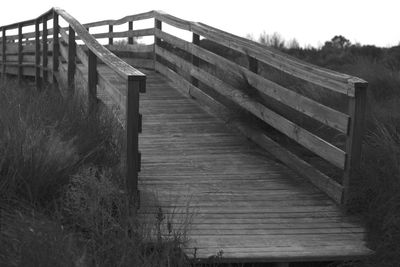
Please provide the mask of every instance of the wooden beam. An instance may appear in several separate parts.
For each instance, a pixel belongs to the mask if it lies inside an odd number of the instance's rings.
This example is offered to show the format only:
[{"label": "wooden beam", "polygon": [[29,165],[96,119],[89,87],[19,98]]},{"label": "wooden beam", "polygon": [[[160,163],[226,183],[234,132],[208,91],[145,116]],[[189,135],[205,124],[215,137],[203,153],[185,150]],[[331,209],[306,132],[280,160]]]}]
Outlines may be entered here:
[{"label": "wooden beam", "polygon": [[95,112],[97,108],[97,57],[90,49],[88,57],[89,58],[88,67],[88,100],[87,98],[88,108],[89,114]]},{"label": "wooden beam", "polygon": [[[200,36],[194,33],[193,34],[192,39],[192,43],[195,45],[199,46],[200,44]],[[192,64],[197,67],[199,67],[200,58],[199,60],[199,58],[192,54]],[[199,83],[199,82],[196,78],[192,77],[191,78],[191,82],[194,86],[198,87]]]},{"label": "wooden beam", "polygon": [[349,204],[351,187],[352,185],[358,177],[361,158],[361,153],[363,138],[365,119],[365,115],[367,95],[367,90],[368,84],[365,82],[360,83],[356,81],[348,85],[354,87],[354,97],[349,99],[348,109],[350,116],[350,129],[346,139],[346,158],[344,175],[343,180],[343,196],[342,203],[345,205]]},{"label": "wooden beam", "polygon": [[48,69],[47,71],[48,63],[48,41],[47,37],[48,33],[47,26],[47,18],[48,17],[44,16],[42,18],[42,23],[43,27],[42,32],[42,80],[45,85],[48,81]]},{"label": "wooden beam", "polygon": [[41,90],[40,89],[42,85],[40,70],[41,55],[40,52],[40,24],[41,20],[39,19],[38,18],[35,22],[35,82],[37,90]]},{"label": "wooden beam", "polygon": [[23,49],[22,42],[22,24],[19,24],[18,27],[18,83],[21,83],[22,81],[22,76],[23,72],[22,63],[23,58],[22,49]]},{"label": "wooden beam", "polygon": [[59,16],[54,10],[53,15],[53,59],[52,57],[53,62],[52,66],[53,70],[53,81],[55,84],[56,80],[55,74],[58,72],[59,68],[59,57],[60,53],[59,40]]},{"label": "wooden beam", "polygon": [[67,62],[68,66],[67,74],[68,78],[67,79],[68,89],[71,90],[71,95],[75,94],[74,93],[75,87],[75,82],[76,62],[76,48],[75,35],[75,31],[71,28],[73,27],[69,27],[68,38],[68,58]]},{"label": "wooden beam", "polygon": [[[113,33],[113,25],[109,25],[109,33]],[[113,45],[113,37],[110,37],[109,40],[109,45]]]},{"label": "wooden beam", "polygon": [[5,28],[3,28],[2,31],[2,63],[2,77],[3,81],[5,81],[6,75],[6,44],[7,40],[6,33],[7,29]]},{"label": "wooden beam", "polygon": [[[129,21],[128,26],[128,30],[131,31],[133,30],[133,21]],[[133,38],[134,37],[128,37],[128,44],[132,44],[134,43]]]},{"label": "wooden beam", "polygon": [[138,182],[138,172],[140,169],[139,162],[140,164],[139,147],[139,142],[138,137],[140,124],[139,105],[139,96],[140,88],[142,87],[143,79],[139,78],[138,80],[135,76],[129,76],[127,83],[127,92],[126,115],[126,184],[129,196],[132,201],[134,205],[139,206]]},{"label": "wooden beam", "polygon": [[[160,45],[161,43],[161,39],[155,36],[154,39],[154,67],[157,63],[157,60],[156,47]],[[158,30],[162,31],[162,22],[159,20],[155,19],[154,22],[154,27],[155,31]]]}]

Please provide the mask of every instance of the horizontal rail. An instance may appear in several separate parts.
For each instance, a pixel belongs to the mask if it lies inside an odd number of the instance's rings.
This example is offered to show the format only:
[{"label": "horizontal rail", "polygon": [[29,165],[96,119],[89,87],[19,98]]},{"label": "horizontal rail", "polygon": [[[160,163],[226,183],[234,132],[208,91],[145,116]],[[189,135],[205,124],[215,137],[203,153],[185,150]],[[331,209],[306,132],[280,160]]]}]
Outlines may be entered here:
[{"label": "horizontal rail", "polygon": [[350,81],[355,80],[359,83],[367,83],[359,78],[336,72],[309,64],[284,54],[274,49],[240,37],[225,32],[201,23],[196,23],[180,19],[163,12],[157,11],[154,18],[181,29],[190,31],[194,33],[208,38],[213,41],[250,56],[254,57],[263,62],[284,72],[307,81],[334,91],[340,93],[350,96],[354,96],[354,87],[352,87]]}]

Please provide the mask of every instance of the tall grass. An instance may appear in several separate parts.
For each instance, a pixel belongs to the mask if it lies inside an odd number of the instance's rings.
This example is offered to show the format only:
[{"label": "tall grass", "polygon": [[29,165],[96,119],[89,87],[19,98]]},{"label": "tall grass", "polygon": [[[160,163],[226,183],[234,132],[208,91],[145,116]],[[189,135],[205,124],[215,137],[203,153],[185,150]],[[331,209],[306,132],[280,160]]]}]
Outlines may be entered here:
[{"label": "tall grass", "polygon": [[188,262],[181,251],[187,236],[166,226],[167,221],[155,218],[151,224],[144,222],[139,214],[130,206],[126,196],[119,161],[120,144],[118,126],[106,109],[101,109],[95,114],[87,114],[84,108],[69,99],[63,99],[56,88],[50,87],[38,92],[33,86],[26,84],[21,86],[12,81],[0,86],[0,266],[168,266],[182,266]]}]

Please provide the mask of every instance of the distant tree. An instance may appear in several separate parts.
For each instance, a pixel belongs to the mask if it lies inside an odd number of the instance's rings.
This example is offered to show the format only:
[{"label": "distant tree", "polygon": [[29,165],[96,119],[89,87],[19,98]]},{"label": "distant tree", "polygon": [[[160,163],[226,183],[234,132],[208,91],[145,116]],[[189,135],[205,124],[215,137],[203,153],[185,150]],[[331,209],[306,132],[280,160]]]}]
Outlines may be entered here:
[{"label": "distant tree", "polygon": [[266,34],[265,30],[261,35],[260,33],[259,39],[258,41],[262,44],[279,49],[283,49],[285,46],[285,41],[282,36],[278,33],[276,32],[271,35],[270,34]]},{"label": "distant tree", "polygon": [[290,49],[299,49],[300,47],[300,45],[298,41],[294,38],[290,40],[289,40],[286,45],[287,48]]},{"label": "distant tree", "polygon": [[351,42],[343,36],[341,35],[336,35],[330,40],[332,41],[327,41],[323,47],[324,48],[331,48],[342,49],[347,48],[351,46]]}]

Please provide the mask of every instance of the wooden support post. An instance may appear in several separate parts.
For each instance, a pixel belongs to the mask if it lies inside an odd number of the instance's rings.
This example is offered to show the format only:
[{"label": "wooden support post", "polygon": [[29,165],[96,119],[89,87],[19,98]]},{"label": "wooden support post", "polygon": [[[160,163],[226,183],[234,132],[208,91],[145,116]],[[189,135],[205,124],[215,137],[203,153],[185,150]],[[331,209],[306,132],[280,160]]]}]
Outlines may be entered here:
[{"label": "wooden support post", "polygon": [[[109,25],[109,33],[112,34],[113,32],[113,25]],[[113,37],[109,37],[109,45],[113,45]]]},{"label": "wooden support post", "polygon": [[56,76],[54,76],[58,73],[59,67],[59,56],[60,52],[59,35],[59,19],[58,15],[54,10],[53,15],[53,62],[52,70],[53,74],[53,82],[56,82]]},{"label": "wooden support post", "polygon": [[258,73],[258,63],[257,59],[249,56],[248,58],[249,64],[249,70],[255,73]]},{"label": "wooden support post", "polygon": [[[193,44],[199,46],[200,44],[200,36],[197,34],[193,33],[192,40]],[[193,55],[192,56],[192,63],[195,67],[199,67],[199,65],[200,59],[197,57]],[[198,79],[191,77],[191,82],[194,86],[198,87],[199,83]]]},{"label": "wooden support post", "polygon": [[[155,35],[154,42],[154,68],[156,67],[157,59],[156,49],[158,48],[155,48],[161,44],[161,39],[156,37]],[[155,19],[155,26],[154,24],[155,29],[163,30],[162,29],[162,22],[159,20]]]},{"label": "wooden support post", "polygon": [[[129,21],[128,26],[128,30],[131,31],[133,30],[133,22],[131,21]],[[128,44],[133,44],[133,37],[128,37]]]},{"label": "wooden support post", "polygon": [[35,24],[35,81],[37,90],[39,90],[40,89],[42,84],[41,83],[40,62],[41,60],[40,51],[40,24],[41,20],[40,19],[36,19]]},{"label": "wooden support post", "polygon": [[350,86],[354,86],[355,92],[355,96],[349,99],[349,105],[350,125],[346,141],[346,159],[343,182],[343,187],[342,204],[347,205],[349,204],[351,187],[358,175],[361,159],[361,153],[363,137],[366,105],[367,93],[367,86],[369,85],[365,82],[351,82]]},{"label": "wooden support post", "polygon": [[68,79],[67,77],[68,89],[69,89],[71,94],[69,95],[74,95],[75,86],[75,82],[76,62],[76,51],[75,32],[71,26],[69,26],[68,37],[68,68],[67,73]]},{"label": "wooden support post", "polygon": [[47,16],[43,16],[42,19],[43,28],[42,31],[42,76],[43,82],[45,85],[48,81],[48,43],[47,35],[48,37],[47,20],[48,20]]},{"label": "wooden support post", "polygon": [[23,69],[22,65],[23,57],[22,50],[23,48],[22,43],[23,39],[22,32],[22,24],[19,24],[18,27],[18,83],[21,83],[22,81]]},{"label": "wooden support post", "polygon": [[5,81],[6,77],[6,42],[7,44],[6,31],[7,31],[6,28],[3,28],[2,31],[2,76],[3,82]]},{"label": "wooden support post", "polygon": [[89,114],[91,114],[95,112],[97,108],[97,56],[90,50],[89,49],[88,62],[88,110]]},{"label": "wooden support post", "polygon": [[139,113],[139,93],[142,86],[141,84],[143,81],[141,77],[129,76],[127,83],[127,93],[126,116],[126,184],[129,196],[132,204],[139,208],[140,204],[138,186],[138,173],[140,170],[140,154],[138,148],[138,136],[140,129],[141,122],[140,121],[141,117]]}]

